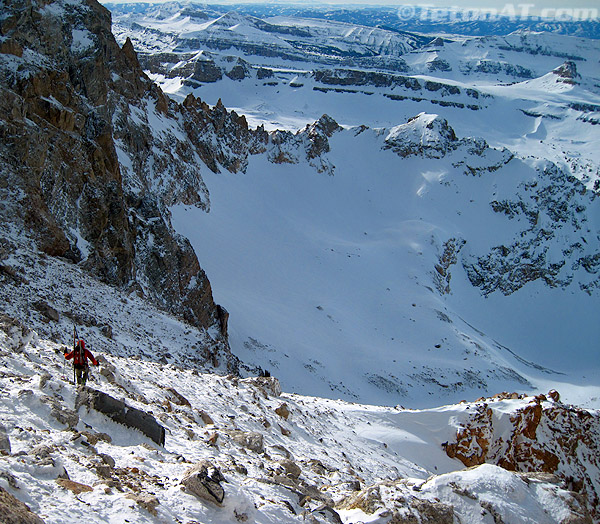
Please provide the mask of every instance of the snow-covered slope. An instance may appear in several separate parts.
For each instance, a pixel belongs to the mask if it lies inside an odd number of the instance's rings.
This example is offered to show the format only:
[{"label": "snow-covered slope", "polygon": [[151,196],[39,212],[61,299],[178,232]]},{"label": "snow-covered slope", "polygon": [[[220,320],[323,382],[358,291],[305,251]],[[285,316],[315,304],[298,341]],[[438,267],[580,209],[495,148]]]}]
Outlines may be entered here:
[{"label": "snow-covered slope", "polygon": [[[494,59],[480,70],[428,77],[418,58],[395,54],[427,43],[419,37],[339,24],[251,19],[235,13],[187,17],[165,5],[157,15],[171,34],[129,23],[127,29],[149,41],[147,51],[170,51],[144,57],[155,78],[185,103],[171,101],[143,75],[130,40],[119,48],[110,34],[108,13],[95,2],[1,4],[1,96],[0,249],[0,520],[37,523],[124,522],[336,522],[591,522],[598,517],[598,422],[597,403],[598,216],[593,141],[596,83],[589,61],[595,49],[582,42],[582,57],[546,55],[566,63],[541,62],[539,73],[507,86],[514,73],[503,67],[499,41],[467,43],[469,57],[482,60],[475,50],[487,45]],[[71,343],[74,324],[101,362],[87,389],[75,389],[61,352]],[[189,95],[192,91],[241,101],[255,120],[296,129],[323,105],[343,119],[324,116],[299,132],[249,130],[246,118]],[[436,405],[500,390],[545,391],[551,387],[585,408],[563,404],[556,392],[532,397],[514,392],[443,407]],[[187,46],[188,57],[177,48],[180,33],[243,51],[241,56]],[[565,150],[550,151],[563,131],[580,158],[565,166]],[[216,305],[190,244],[171,227],[188,235],[219,299],[233,314]],[[203,322],[185,311],[190,306],[209,313]],[[140,433],[100,413],[105,412],[126,423],[135,420]],[[271,371],[276,377],[251,377],[262,367]],[[512,59],[533,54],[529,50],[510,50]],[[278,51],[265,60],[265,43]],[[175,291],[165,305],[165,284]]]},{"label": "snow-covered slope", "polygon": [[[596,386],[596,341],[600,334],[592,312],[598,308],[598,207],[595,195],[600,182],[597,115],[600,103],[596,40],[527,32],[485,37],[419,37],[410,50],[379,51],[377,64],[361,61],[329,63],[330,55],[321,49],[300,59],[272,48],[267,61],[259,48],[272,44],[273,33],[261,31],[270,23],[287,37],[306,30],[317,43],[340,37],[339,23],[278,16],[274,7],[262,21],[233,11],[219,17],[202,7],[167,4],[135,13],[127,6],[115,6],[113,26],[118,38],[132,37],[149,72],[175,99],[191,92],[212,104],[219,100],[269,129],[289,129],[296,135],[273,132],[267,154],[251,160],[245,175],[205,177],[211,200],[210,213],[178,207],[172,209],[177,230],[190,238],[210,276],[216,297],[231,311],[230,340],[234,352],[246,363],[271,370],[289,390],[388,404],[403,402],[431,406],[440,395],[451,400],[505,388],[546,389],[548,378],[578,385],[568,393],[595,403],[579,386]],[[312,122],[325,113],[345,129],[322,137]],[[355,36],[366,34],[367,27],[354,27],[342,39],[355,55],[362,54]],[[216,27],[224,44],[218,50],[206,38]],[[238,46],[239,38],[253,42],[253,48]]]},{"label": "snow-covered slope", "polygon": [[[242,522],[270,523],[303,522],[388,522],[390,517],[398,519],[437,518],[436,522],[534,522],[538,523],[591,522],[584,498],[574,493],[560,467],[555,474],[513,473],[489,464],[466,470],[443,449],[456,438],[457,431],[473,422],[471,414],[484,404],[466,404],[419,411],[361,405],[287,394],[280,395],[275,379],[241,379],[199,373],[188,369],[97,352],[102,365],[88,385],[147,413],[151,413],[167,431],[164,446],[86,406],[74,408],[79,391],[68,380],[60,345],[40,338],[37,333],[3,315],[0,319],[0,421],[0,508],[7,519],[19,508],[22,522],[40,522],[12,497],[24,503],[47,524],[185,522],[223,523]],[[597,433],[597,412],[580,411],[550,400],[542,402],[544,414],[538,435],[524,440],[545,450],[556,435],[540,431],[554,412],[566,411],[577,421],[585,416],[596,422],[590,437]],[[533,398],[486,400],[505,437],[512,426],[509,418],[537,405]],[[202,461],[210,474],[202,498],[193,494],[193,486],[183,489],[188,470]],[[586,455],[580,454],[568,467],[587,467],[590,475],[595,473]],[[575,488],[594,500],[594,482]],[[222,489],[225,495],[220,504],[213,499]]]},{"label": "snow-covered slope", "polygon": [[[439,397],[455,400],[501,389],[547,387],[547,380],[597,386],[597,290],[598,208],[596,195],[548,163],[517,159],[507,150],[492,149],[479,139],[459,138],[445,120],[424,114],[390,130],[357,128],[332,131],[316,169],[309,163],[273,165],[267,155],[251,159],[247,173],[233,176],[207,175],[205,181],[213,198],[209,214],[183,206],[172,208],[175,228],[188,237],[199,252],[207,244],[216,248],[199,256],[213,282],[215,295],[231,312],[229,328],[231,348],[243,361],[261,366],[280,378],[286,390],[379,403],[431,406]],[[317,132],[313,126],[296,136],[296,142]]]},{"label": "snow-covered slope", "polygon": [[318,20],[281,17],[258,18],[233,11],[226,11],[190,3],[184,5],[171,2],[161,5],[147,4],[143,12],[129,4],[107,4],[118,16],[117,31],[123,31],[130,23],[150,37],[138,40],[145,51],[161,46],[160,51],[187,52],[197,49],[198,45],[214,50],[236,50],[258,56],[271,57],[280,55],[286,59],[302,62],[319,61],[332,63],[341,62],[342,58],[356,59],[403,54],[421,45],[426,39],[407,33],[401,34],[380,28]]}]

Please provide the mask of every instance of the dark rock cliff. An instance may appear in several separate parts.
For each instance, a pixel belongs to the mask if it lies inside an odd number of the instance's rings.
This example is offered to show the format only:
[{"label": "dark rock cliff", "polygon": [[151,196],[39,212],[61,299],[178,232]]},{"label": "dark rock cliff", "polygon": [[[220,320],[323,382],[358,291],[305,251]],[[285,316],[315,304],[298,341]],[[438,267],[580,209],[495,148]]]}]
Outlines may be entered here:
[{"label": "dark rock cliff", "polygon": [[209,196],[200,174],[202,163],[217,172],[220,165],[233,172],[244,168],[252,144],[267,143],[267,133],[249,131],[245,120],[219,106],[214,109],[191,99],[181,106],[169,100],[143,73],[130,40],[121,49],[112,35],[110,13],[95,0],[76,2],[25,0],[0,3],[0,191],[2,224],[21,229],[41,252],[71,260],[110,285],[133,291],[200,328],[216,327],[226,348],[225,311],[214,303],[209,282],[189,242],[175,232],[170,223],[169,206],[181,203],[209,209]]}]

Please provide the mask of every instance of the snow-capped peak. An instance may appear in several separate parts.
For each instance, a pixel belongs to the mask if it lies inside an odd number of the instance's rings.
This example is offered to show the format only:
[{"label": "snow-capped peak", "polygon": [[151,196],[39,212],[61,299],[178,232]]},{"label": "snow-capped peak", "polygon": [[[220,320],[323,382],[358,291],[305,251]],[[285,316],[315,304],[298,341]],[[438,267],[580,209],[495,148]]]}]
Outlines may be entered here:
[{"label": "snow-capped peak", "polygon": [[434,157],[438,157],[451,148],[458,141],[455,133],[446,120],[438,115],[423,112],[409,119],[407,123],[391,128],[385,138],[386,146],[392,149],[402,157],[419,154]]}]

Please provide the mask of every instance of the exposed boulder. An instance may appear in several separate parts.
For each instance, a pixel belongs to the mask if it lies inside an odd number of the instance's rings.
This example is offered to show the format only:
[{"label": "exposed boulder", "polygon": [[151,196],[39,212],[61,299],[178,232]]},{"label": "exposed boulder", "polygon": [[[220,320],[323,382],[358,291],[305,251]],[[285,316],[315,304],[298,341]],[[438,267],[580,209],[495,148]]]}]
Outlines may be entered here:
[{"label": "exposed boulder", "polygon": [[240,382],[252,385],[261,391],[266,398],[270,394],[276,397],[280,396],[282,392],[281,384],[277,378],[271,376],[267,377],[252,377],[244,379]]},{"label": "exposed boulder", "polygon": [[167,388],[167,392],[170,394],[172,401],[176,404],[180,406],[184,406],[191,407],[191,405],[189,401],[182,395],[176,390],[173,388]]},{"label": "exposed boulder", "polygon": [[160,503],[157,497],[152,495],[131,493],[125,497],[132,500],[145,509],[154,516],[158,515],[156,508]]},{"label": "exposed boulder", "polygon": [[234,442],[243,447],[257,453],[262,453],[264,450],[264,439],[262,434],[257,432],[248,432],[237,430],[233,430],[228,432],[229,436],[231,437]]},{"label": "exposed boulder", "polygon": [[187,471],[182,481],[183,486],[185,486],[186,490],[200,498],[219,505],[223,502],[225,496],[225,492],[221,484],[225,479],[218,468],[214,466],[210,461],[203,460]]},{"label": "exposed boulder", "polygon": [[11,452],[11,447],[10,442],[5,426],[0,423],[0,452],[4,452],[9,453]]},{"label": "exposed boulder", "polygon": [[79,415],[74,411],[64,406],[57,398],[50,396],[43,396],[40,400],[51,407],[50,415],[62,424],[66,425],[71,429],[75,428],[79,422]]},{"label": "exposed boulder", "polygon": [[215,425],[214,421],[210,415],[206,412],[203,410],[199,410],[199,414],[204,424],[209,425]]},{"label": "exposed boulder", "polygon": [[75,495],[79,495],[79,494],[93,491],[93,488],[91,486],[73,481],[68,479],[60,478],[55,481],[60,485],[60,486],[70,491]]},{"label": "exposed boulder", "polygon": [[48,321],[52,321],[57,322],[60,320],[60,315],[58,311],[44,301],[41,300],[34,303],[33,307],[43,315]]},{"label": "exposed boulder", "polygon": [[[321,518],[325,519],[325,522],[333,524],[344,524],[338,512],[331,506],[326,504],[323,504],[311,511],[312,515],[316,515]],[[391,520],[390,523],[394,523]]]},{"label": "exposed boulder", "polygon": [[553,389],[548,392],[548,397],[549,397],[555,402],[560,402],[560,395],[558,391]]},{"label": "exposed boulder", "polygon": [[291,413],[288,408],[287,403],[282,403],[279,407],[275,409],[275,413],[281,417],[282,418],[286,420],[288,419]]},{"label": "exposed boulder", "polygon": [[107,324],[100,326],[100,330],[103,335],[104,336],[109,339],[113,339],[113,330],[111,325]]},{"label": "exposed boulder", "polygon": [[117,373],[116,367],[110,362],[102,355],[98,355],[97,359],[100,365],[99,368],[99,374],[105,377],[110,384],[117,384],[117,379],[115,373]]},{"label": "exposed boulder", "polygon": [[116,422],[138,430],[159,445],[164,445],[165,441],[165,428],[159,424],[153,416],[139,409],[129,406],[122,401],[118,400],[103,392],[89,388],[85,388],[79,391],[76,401],[76,410],[84,406],[104,414]]},{"label": "exposed boulder", "polygon": [[448,61],[445,60],[437,57],[427,63],[428,70],[432,72],[437,71],[442,71],[446,72],[452,70],[452,68]]},{"label": "exposed boulder", "polygon": [[81,434],[84,435],[89,443],[94,446],[99,442],[103,442],[112,443],[112,437],[105,433],[101,433],[86,431],[82,431]]},{"label": "exposed boulder", "polygon": [[289,477],[297,480],[302,472],[301,468],[293,460],[287,459],[282,459],[277,462],[277,465],[282,469],[284,474]]},{"label": "exposed boulder", "polygon": [[[509,415],[495,409],[503,400],[488,399],[478,403],[469,410],[469,419],[457,432],[454,442],[446,443],[444,447],[449,457],[458,459],[467,467],[488,463],[497,465],[507,470],[526,473],[534,472],[558,476],[572,490],[585,495],[590,506],[593,518],[597,518],[600,508],[600,481],[592,476],[586,464],[595,460],[600,439],[600,415],[596,412],[562,404],[553,400],[547,401],[545,395],[539,395]],[[554,391],[549,396],[555,397],[559,394]]]}]

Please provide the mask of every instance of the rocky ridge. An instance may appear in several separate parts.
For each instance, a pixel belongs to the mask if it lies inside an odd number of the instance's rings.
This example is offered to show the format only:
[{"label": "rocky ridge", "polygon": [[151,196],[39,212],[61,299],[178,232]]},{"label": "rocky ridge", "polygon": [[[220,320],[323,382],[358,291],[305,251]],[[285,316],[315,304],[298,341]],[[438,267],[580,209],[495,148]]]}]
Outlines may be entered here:
[{"label": "rocky ridge", "polygon": [[[600,252],[593,248],[589,251],[588,246],[597,246],[598,237],[590,226],[590,218],[583,212],[597,200],[596,193],[586,190],[584,185],[553,164],[538,167],[539,177],[520,184],[515,195],[506,199],[490,201],[490,205],[495,212],[504,215],[510,220],[516,220],[521,224],[519,236],[515,237],[511,245],[496,246],[487,254],[466,258],[463,265],[470,281],[486,295],[495,291],[508,295],[532,281],[541,280],[551,287],[565,288],[574,282],[576,272],[583,268],[585,276],[576,283],[581,290],[589,295],[598,291],[600,284]],[[549,247],[555,239],[564,239],[570,232],[581,232],[581,236],[571,235],[569,244],[563,247],[558,257]]]},{"label": "rocky ridge", "polygon": [[[142,72],[130,41],[120,48],[111,35],[110,13],[97,3],[51,3],[23,2],[10,4],[3,12],[2,27],[3,53],[0,57],[3,71],[1,121],[4,195],[3,220],[24,228],[42,252],[72,260],[112,285],[136,291],[168,310],[203,328],[218,324],[218,310],[213,301],[210,285],[189,243],[174,233],[169,221],[168,206],[178,201],[207,207],[208,196],[195,161],[199,156],[185,138],[178,122],[183,110],[172,104]],[[148,125],[149,119],[166,122],[164,127]]]},{"label": "rocky ridge", "polygon": [[[193,343],[199,360],[219,367],[224,361],[231,371],[239,368],[227,344],[227,310],[213,302],[211,285],[188,241],[172,229],[169,207],[180,203],[210,211],[210,198],[200,170],[239,172],[246,169],[249,155],[267,152],[272,162],[308,162],[321,172],[334,172],[325,159],[329,137],[340,127],[327,116],[299,133],[275,132],[269,135],[262,128],[250,129],[245,118],[217,103],[213,108],[190,94],[181,105],[171,100],[143,73],[130,40],[119,48],[111,32],[110,12],[96,2],[39,2],[28,0],[4,6],[0,23],[0,67],[2,71],[0,113],[2,176],[0,183],[2,227],[0,276],[8,285],[2,289],[24,307],[15,311],[21,321],[32,321],[48,336],[57,339],[57,330],[43,324],[47,321],[57,322],[66,315],[85,328],[110,330],[110,318],[97,311],[89,317],[72,311],[87,309],[84,302],[73,303],[73,279],[53,280],[54,294],[42,290],[45,276],[28,274],[48,265],[46,255],[71,262],[105,283],[143,298],[206,332]],[[31,293],[39,297],[39,307],[28,303]],[[108,335],[103,343],[121,352]],[[168,358],[158,347],[151,358]],[[39,325],[35,317],[38,310],[47,312]]]},{"label": "rocky ridge", "polygon": [[[600,284],[600,253],[595,247],[598,243],[598,236],[591,225],[594,215],[585,213],[594,206],[597,198],[596,192],[588,190],[582,182],[570,176],[565,170],[550,162],[541,162],[534,166],[534,175],[519,183],[506,198],[490,198],[489,205],[492,211],[517,223],[518,233],[513,236],[510,245],[494,245],[488,253],[462,253],[459,260],[457,256],[469,239],[451,238],[446,242],[434,275],[437,287],[445,293],[449,292],[450,266],[460,261],[471,283],[485,295],[498,291],[508,296],[530,282],[539,280],[551,287],[565,288],[573,283],[589,296],[598,291]],[[415,156],[427,159],[452,158],[464,152],[463,158],[452,163],[453,167],[463,170],[464,175],[495,179],[494,188],[502,185],[502,169],[519,169],[525,164],[506,149],[491,148],[484,140],[470,137],[459,138],[446,120],[438,116],[421,113],[404,124],[379,132],[385,136],[383,150],[390,150],[404,158]],[[561,246],[559,255],[551,246],[556,242],[558,246],[567,237],[569,244]],[[578,282],[575,276],[579,272]]]},{"label": "rocky ridge", "polygon": [[[217,307],[212,301],[209,283],[187,241],[173,232],[169,219],[168,207],[180,203],[210,210],[210,199],[200,173],[203,164],[216,173],[221,167],[231,172],[244,171],[249,155],[283,147],[291,138],[285,134],[271,138],[262,129],[250,130],[245,119],[219,103],[213,108],[191,95],[180,105],[169,100],[143,73],[130,40],[119,49],[110,31],[110,13],[95,2],[76,4],[23,2],[4,12],[2,22],[2,130],[3,138],[2,157],[5,169],[1,191],[9,197],[2,209],[7,224],[17,217],[44,253],[78,262],[110,284],[135,289],[157,303],[204,328],[218,321]],[[307,130],[306,157],[314,160],[326,146],[316,131]],[[271,152],[272,159],[284,162],[285,153]],[[45,37],[39,40],[34,36],[39,24]]]}]

